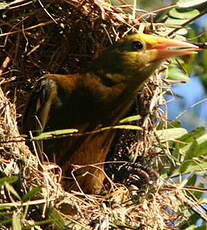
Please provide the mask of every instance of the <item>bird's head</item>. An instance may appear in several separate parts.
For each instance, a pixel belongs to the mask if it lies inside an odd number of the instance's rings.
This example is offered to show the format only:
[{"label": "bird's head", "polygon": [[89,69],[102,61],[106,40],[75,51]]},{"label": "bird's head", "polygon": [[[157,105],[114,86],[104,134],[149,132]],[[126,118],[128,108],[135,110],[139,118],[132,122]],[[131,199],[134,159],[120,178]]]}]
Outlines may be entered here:
[{"label": "bird's head", "polygon": [[[200,48],[192,44],[185,42],[175,40],[153,35],[143,34],[135,34],[129,35],[119,40],[113,45],[107,49],[95,60],[94,59],[93,67],[95,71],[110,77],[121,75],[120,80],[128,80],[128,79],[142,82],[149,77],[160,64],[163,61],[171,57],[182,55],[192,54]],[[119,79],[117,79],[110,79],[115,81]]]}]

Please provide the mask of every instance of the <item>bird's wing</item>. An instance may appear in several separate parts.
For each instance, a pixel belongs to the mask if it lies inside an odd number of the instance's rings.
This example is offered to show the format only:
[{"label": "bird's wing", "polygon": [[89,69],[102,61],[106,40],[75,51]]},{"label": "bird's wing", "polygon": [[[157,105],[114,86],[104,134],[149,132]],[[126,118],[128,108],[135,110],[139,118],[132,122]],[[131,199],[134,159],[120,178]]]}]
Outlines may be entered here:
[{"label": "bird's wing", "polygon": [[44,77],[39,80],[34,88],[26,109],[23,120],[23,133],[28,133],[29,131],[33,131],[35,136],[42,132],[44,129],[49,118],[49,113],[53,102],[56,97],[57,93],[57,86],[55,82],[53,80],[46,77]]}]

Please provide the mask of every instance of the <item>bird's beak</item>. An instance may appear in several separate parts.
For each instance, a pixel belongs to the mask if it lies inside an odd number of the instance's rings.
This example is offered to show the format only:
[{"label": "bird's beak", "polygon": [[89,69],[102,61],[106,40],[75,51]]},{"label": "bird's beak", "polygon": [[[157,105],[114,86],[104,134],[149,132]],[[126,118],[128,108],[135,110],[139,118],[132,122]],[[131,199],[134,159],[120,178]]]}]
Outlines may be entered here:
[{"label": "bird's beak", "polygon": [[155,52],[155,54],[151,61],[153,62],[156,61],[160,61],[176,56],[188,55],[191,54],[196,53],[195,51],[199,50],[199,47],[193,44],[191,44],[187,42],[179,41],[171,39],[153,36],[151,36],[147,43],[147,50],[154,50]]}]

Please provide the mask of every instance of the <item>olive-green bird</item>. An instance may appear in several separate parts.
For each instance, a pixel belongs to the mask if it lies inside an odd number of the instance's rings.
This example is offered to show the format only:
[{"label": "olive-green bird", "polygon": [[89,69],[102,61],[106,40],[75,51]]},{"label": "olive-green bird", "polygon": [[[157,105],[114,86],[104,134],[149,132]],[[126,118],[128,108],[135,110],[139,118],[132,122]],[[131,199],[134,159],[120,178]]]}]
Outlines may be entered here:
[{"label": "olive-green bird", "polygon": [[[66,75],[54,74],[47,74],[39,80],[32,93],[25,114],[23,124],[24,134],[31,130],[37,135],[42,132],[56,130],[73,128],[78,129],[81,133],[98,129],[102,127],[113,125],[126,115],[135,101],[136,94],[143,84],[160,65],[165,60],[173,56],[190,54],[198,49],[196,46],[188,43],[151,35],[143,34],[140,33],[126,36],[115,43],[94,60],[86,72],[81,74],[70,74]],[[72,165],[82,165],[75,173],[76,180],[71,179],[66,184],[72,189],[81,189],[87,193],[100,193],[105,176],[104,171],[104,162],[116,132],[115,130],[107,130],[99,133],[81,136],[63,138],[44,141],[43,145],[43,149],[50,161],[54,161],[63,169],[63,175],[71,177]]]}]

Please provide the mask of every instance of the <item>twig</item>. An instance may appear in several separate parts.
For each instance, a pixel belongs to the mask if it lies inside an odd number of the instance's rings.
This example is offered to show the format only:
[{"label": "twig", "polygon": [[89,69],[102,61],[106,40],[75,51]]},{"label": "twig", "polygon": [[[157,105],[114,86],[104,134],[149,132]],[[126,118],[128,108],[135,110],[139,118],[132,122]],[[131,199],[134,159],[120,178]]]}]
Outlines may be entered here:
[{"label": "twig", "polygon": [[[24,29],[24,31],[26,31],[34,29],[39,27],[46,26],[46,25],[54,23],[55,22],[51,20],[51,21],[46,22],[37,24],[37,25],[32,26]],[[7,32],[7,33],[0,34],[0,37],[3,37],[9,35],[15,34],[23,31],[22,30],[22,29],[19,30],[11,32]]]},{"label": "twig", "polygon": [[7,56],[3,62],[0,68],[0,77],[3,73],[4,69],[6,69],[9,63],[11,62],[12,58],[8,56]]}]

